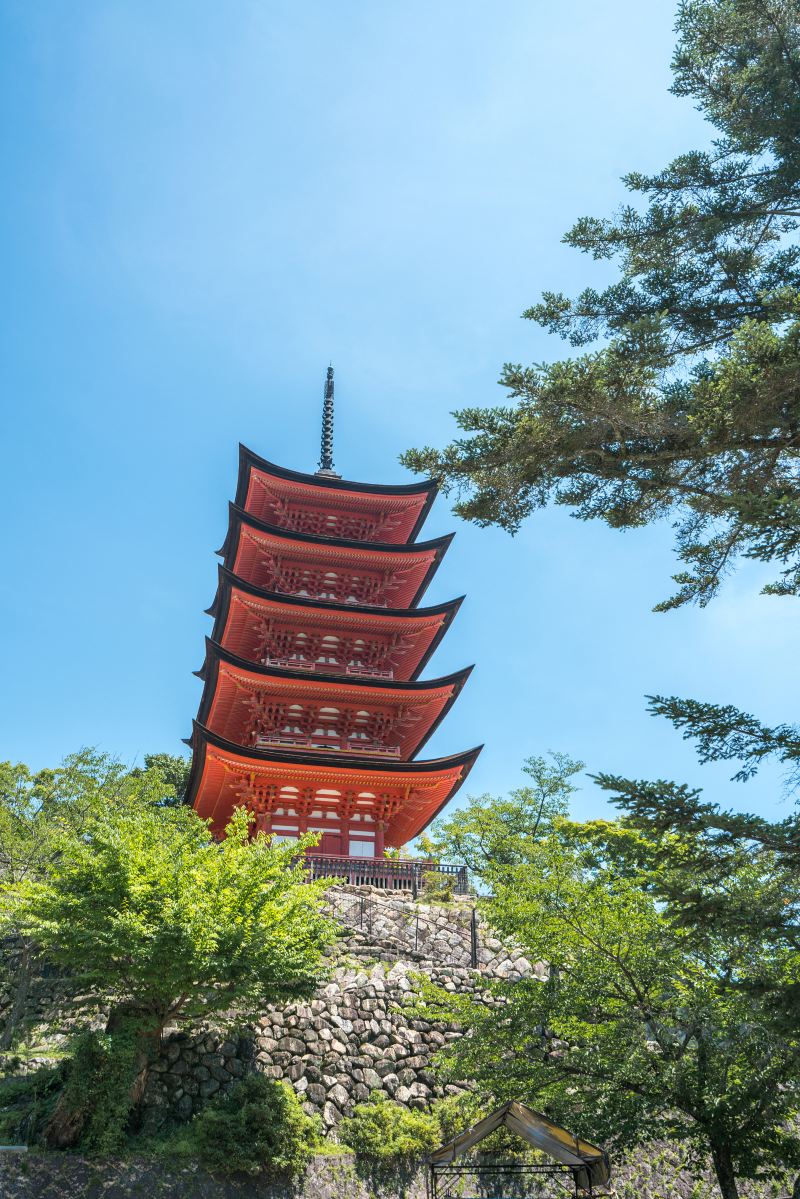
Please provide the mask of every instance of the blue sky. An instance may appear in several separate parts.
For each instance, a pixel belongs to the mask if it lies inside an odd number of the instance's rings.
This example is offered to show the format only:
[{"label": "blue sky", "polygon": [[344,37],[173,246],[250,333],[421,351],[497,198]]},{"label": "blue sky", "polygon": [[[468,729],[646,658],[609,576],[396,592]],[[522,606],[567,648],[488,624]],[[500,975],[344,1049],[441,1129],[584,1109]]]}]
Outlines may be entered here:
[{"label": "blue sky", "polygon": [[[674,5],[657,0],[477,3],[253,2],[7,1],[0,7],[2,122],[6,184],[0,201],[4,258],[2,523],[0,755],[40,767],[89,742],[134,761],[148,751],[179,750],[199,700],[198,668],[229,499],[235,487],[238,441],[293,469],[315,470],[324,369],[333,360],[337,385],[336,466],[347,478],[404,481],[396,456],[407,446],[449,440],[454,408],[501,401],[496,383],[503,361],[540,361],[564,354],[564,345],[519,317],[545,287],[572,292],[603,272],[560,243],[561,234],[581,214],[605,215],[626,196],[618,177],[627,169],[654,169],[710,135],[690,105],[667,94]],[[782,813],[779,771],[767,772],[745,788],[727,784],[729,767],[698,767],[690,746],[644,711],[645,692],[675,693],[745,706],[769,721],[792,719],[799,634],[792,601],[758,596],[759,570],[741,570],[712,607],[656,616],[649,609],[669,591],[672,562],[669,528],[620,534],[552,510],[531,519],[517,538],[457,522],[440,498],[425,529],[430,537],[456,527],[457,537],[426,597],[433,603],[466,591],[468,599],[427,674],[478,664],[460,700],[427,747],[433,755],[487,743],[467,790],[500,792],[519,783],[525,756],[558,748],[584,759],[591,769],[693,781],[721,802]],[[601,795],[589,784],[575,805],[583,815],[602,811]]]}]

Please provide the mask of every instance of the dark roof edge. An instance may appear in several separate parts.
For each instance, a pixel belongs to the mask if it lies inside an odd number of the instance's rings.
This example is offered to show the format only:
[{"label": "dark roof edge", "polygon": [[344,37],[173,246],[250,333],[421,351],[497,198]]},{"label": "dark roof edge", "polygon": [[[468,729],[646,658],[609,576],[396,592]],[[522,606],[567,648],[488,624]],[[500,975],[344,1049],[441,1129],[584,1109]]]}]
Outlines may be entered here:
[{"label": "dark roof edge", "polygon": [[413,839],[425,831],[451,801],[466,781],[478,757],[483,749],[483,744],[469,751],[464,757],[462,773],[448,792],[446,796],[427,821],[414,835]]},{"label": "dark roof edge", "polygon": [[289,764],[299,764],[369,771],[382,770],[390,773],[407,774],[429,773],[473,764],[482,749],[482,745],[443,758],[402,762],[392,759],[387,760],[353,756],[343,761],[341,755],[315,752],[269,751],[259,750],[254,747],[242,747],[214,734],[206,726],[195,720],[193,724],[192,746],[196,746],[198,740],[204,747],[210,744],[222,751],[259,762],[275,762]]},{"label": "dark roof edge", "polygon": [[384,484],[364,483],[342,479],[332,479],[312,473],[301,472],[280,466],[258,455],[240,442],[239,447],[239,473],[237,485],[237,502],[243,502],[247,490],[249,470],[253,467],[267,474],[290,481],[333,490],[345,490],[367,494],[404,496],[425,493],[431,493],[431,501],[440,487],[437,479],[430,479],[404,484]]},{"label": "dark roof edge", "polygon": [[255,597],[294,607],[372,616],[396,618],[409,616],[423,618],[439,615],[455,615],[466,597],[462,595],[439,604],[413,608],[384,608],[360,604],[349,604],[281,593],[253,585],[236,574],[222,563],[218,563],[218,592],[205,614],[215,616],[215,608],[222,594],[235,588]]},{"label": "dark roof edge", "polygon": [[[315,671],[313,675],[299,672],[288,668],[265,666],[251,662],[229,651],[218,642],[207,636],[205,640],[207,660],[211,657],[219,659],[238,669],[263,677],[273,677],[299,681],[333,684],[353,688],[421,692],[451,685],[457,686],[460,691],[474,668],[474,664],[440,678],[425,680],[386,680],[366,678],[361,679],[335,674],[327,674]],[[204,677],[204,669],[195,673],[200,677]]]},{"label": "dark roof edge", "polygon": [[346,549],[363,551],[367,550],[403,554],[410,554],[425,550],[446,548],[454,538],[455,531],[424,542],[392,543],[356,540],[332,537],[320,537],[310,534],[284,529],[257,518],[233,501],[229,501],[229,525],[225,540],[221,548],[215,552],[225,558],[234,524],[247,524],[264,533],[276,536],[284,540],[323,546],[334,546]]}]

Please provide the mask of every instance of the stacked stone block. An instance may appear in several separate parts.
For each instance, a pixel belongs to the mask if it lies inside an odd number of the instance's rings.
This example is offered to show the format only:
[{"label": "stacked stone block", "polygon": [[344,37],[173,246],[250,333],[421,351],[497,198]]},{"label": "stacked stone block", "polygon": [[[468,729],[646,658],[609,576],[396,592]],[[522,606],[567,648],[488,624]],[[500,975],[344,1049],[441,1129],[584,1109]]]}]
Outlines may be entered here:
[{"label": "stacked stone block", "polygon": [[[438,1085],[430,1062],[436,1051],[457,1034],[454,1029],[425,1022],[417,1015],[414,976],[422,973],[447,990],[472,993],[482,990],[487,979],[543,974],[542,966],[531,966],[519,949],[503,945],[483,924],[477,924],[477,944],[473,944],[473,902],[464,899],[436,905],[402,892],[344,886],[331,888],[326,897],[344,932],[327,980],[309,1002],[265,1009],[253,1028],[232,1032],[212,1029],[168,1035],[153,1069],[145,1101],[155,1124],[164,1116],[187,1120],[212,1096],[228,1090],[250,1069],[289,1083],[297,1090],[308,1112],[320,1115],[327,1130],[332,1130],[354,1105],[376,1091],[411,1108],[423,1108],[433,1099],[459,1089]],[[77,1025],[103,1025],[106,1011],[97,997],[70,995],[68,979],[40,972],[30,986],[27,1016],[30,1040],[45,1060],[48,1048],[59,1049]],[[8,958],[6,963],[7,987],[0,994],[0,1028],[13,994]]]}]

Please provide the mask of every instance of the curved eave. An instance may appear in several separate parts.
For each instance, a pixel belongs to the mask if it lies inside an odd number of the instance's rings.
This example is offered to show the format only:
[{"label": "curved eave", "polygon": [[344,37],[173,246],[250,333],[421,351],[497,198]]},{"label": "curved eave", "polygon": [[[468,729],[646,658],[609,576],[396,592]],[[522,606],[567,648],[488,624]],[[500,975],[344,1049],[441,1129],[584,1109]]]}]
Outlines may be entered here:
[{"label": "curved eave", "polygon": [[452,619],[465,599],[464,595],[439,604],[411,609],[401,608],[382,608],[361,604],[342,603],[286,594],[253,585],[221,563],[218,566],[218,590],[211,604],[204,613],[215,618],[229,600],[231,591],[235,589],[253,597],[284,606],[296,607],[300,610],[314,610],[363,615],[371,618],[408,619],[424,619],[442,615]]},{"label": "curved eave", "polygon": [[184,802],[193,805],[205,763],[206,751],[209,745],[232,756],[257,762],[269,762],[362,771],[373,774],[377,771],[391,774],[412,775],[459,769],[461,773],[443,800],[429,818],[427,823],[434,819],[463,784],[482,749],[481,745],[458,754],[436,759],[418,760],[406,762],[386,761],[354,756],[343,762],[341,756],[334,754],[286,751],[265,751],[254,748],[246,749],[216,735],[195,719],[192,737],[185,742],[193,747],[192,768]]},{"label": "curved eave", "polygon": [[333,537],[321,537],[311,534],[285,529],[257,518],[236,502],[229,501],[229,525],[225,540],[222,546],[215,554],[226,559],[230,546],[231,536],[235,527],[242,524],[248,525],[262,533],[275,536],[285,541],[327,547],[332,546],[348,550],[377,552],[401,555],[410,555],[425,551],[434,550],[443,554],[455,536],[454,532],[424,542],[404,543],[396,543],[364,541]]},{"label": "curved eave", "polygon": [[344,689],[375,691],[405,691],[423,693],[428,690],[452,686],[462,687],[473,670],[474,664],[440,678],[412,681],[364,678],[356,679],[346,676],[316,672],[312,675],[298,672],[289,668],[266,666],[250,662],[231,652],[210,637],[205,637],[206,661],[200,671],[193,672],[201,679],[206,679],[206,666],[218,659],[242,671],[263,678],[282,678],[297,682],[331,684]]},{"label": "curved eave", "polygon": [[[410,544],[402,543],[365,542],[339,538],[324,538],[283,529],[255,517],[235,503],[230,502],[228,531],[222,546],[216,553],[223,558],[224,565],[230,570],[230,563],[235,559],[239,532],[243,524],[265,535],[275,537],[289,544],[317,546],[324,549],[333,547],[360,554],[371,552],[410,557],[420,553],[432,552],[431,561],[408,607],[415,607],[423,595],[453,539],[455,532],[424,542]],[[315,600],[316,605],[327,601]]]},{"label": "curved eave", "polygon": [[381,608],[360,604],[348,604],[290,595],[261,588],[249,583],[222,564],[218,564],[218,588],[211,605],[204,612],[215,619],[210,640],[219,642],[227,620],[233,591],[239,591],[253,598],[283,607],[295,608],[300,613],[329,613],[362,616],[377,624],[384,620],[421,621],[439,616],[443,618],[429,645],[410,675],[409,681],[414,681],[426,666],[452,623],[464,600],[464,595],[437,605],[411,608]]},{"label": "curved eave", "polygon": [[237,502],[242,503],[247,493],[251,468],[256,469],[267,475],[293,482],[326,489],[350,491],[356,493],[403,497],[428,493],[432,502],[440,486],[436,479],[426,479],[405,484],[384,484],[366,483],[303,472],[280,466],[258,455],[240,442],[239,447],[239,466],[237,486]]},{"label": "curved eave", "polygon": [[[205,662],[202,668],[194,673],[205,683],[198,711],[197,721],[204,726],[209,715],[217,685],[220,663],[224,662],[245,674],[265,680],[287,680],[293,683],[328,686],[347,692],[366,691],[375,693],[376,704],[380,702],[382,693],[405,692],[422,696],[430,690],[452,688],[451,694],[443,704],[435,719],[413,747],[407,760],[412,759],[424,746],[439,726],[455,702],[474,668],[472,665],[443,678],[420,681],[374,680],[367,678],[356,680],[344,676],[319,673],[310,676],[288,669],[254,664],[228,651],[218,643],[207,637]],[[311,751],[315,759],[325,755],[325,751]],[[249,747],[239,747],[248,753]]]}]

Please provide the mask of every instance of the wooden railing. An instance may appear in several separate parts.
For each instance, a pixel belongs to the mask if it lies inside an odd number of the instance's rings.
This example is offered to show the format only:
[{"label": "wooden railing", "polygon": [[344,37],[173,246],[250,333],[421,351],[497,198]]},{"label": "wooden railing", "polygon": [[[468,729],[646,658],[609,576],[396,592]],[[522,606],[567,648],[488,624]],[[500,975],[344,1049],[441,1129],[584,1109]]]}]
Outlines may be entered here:
[{"label": "wooden railing", "polygon": [[311,877],[315,879],[339,879],[351,885],[379,887],[385,889],[410,890],[416,895],[423,885],[425,875],[429,873],[443,874],[454,878],[454,894],[465,895],[469,893],[467,867],[415,859],[365,858],[312,853],[306,855]]},{"label": "wooden railing", "polygon": [[397,746],[388,746],[377,742],[337,737],[313,737],[302,734],[282,733],[257,734],[254,743],[257,748],[280,747],[296,749],[301,748],[320,750],[329,750],[371,756],[399,758],[401,749]]},{"label": "wooden railing", "polygon": [[347,676],[377,679],[393,680],[395,672],[391,669],[380,669],[355,663],[343,664],[339,662],[321,662],[295,657],[267,655],[261,659],[261,664],[309,672],[332,673],[343,673]]}]

